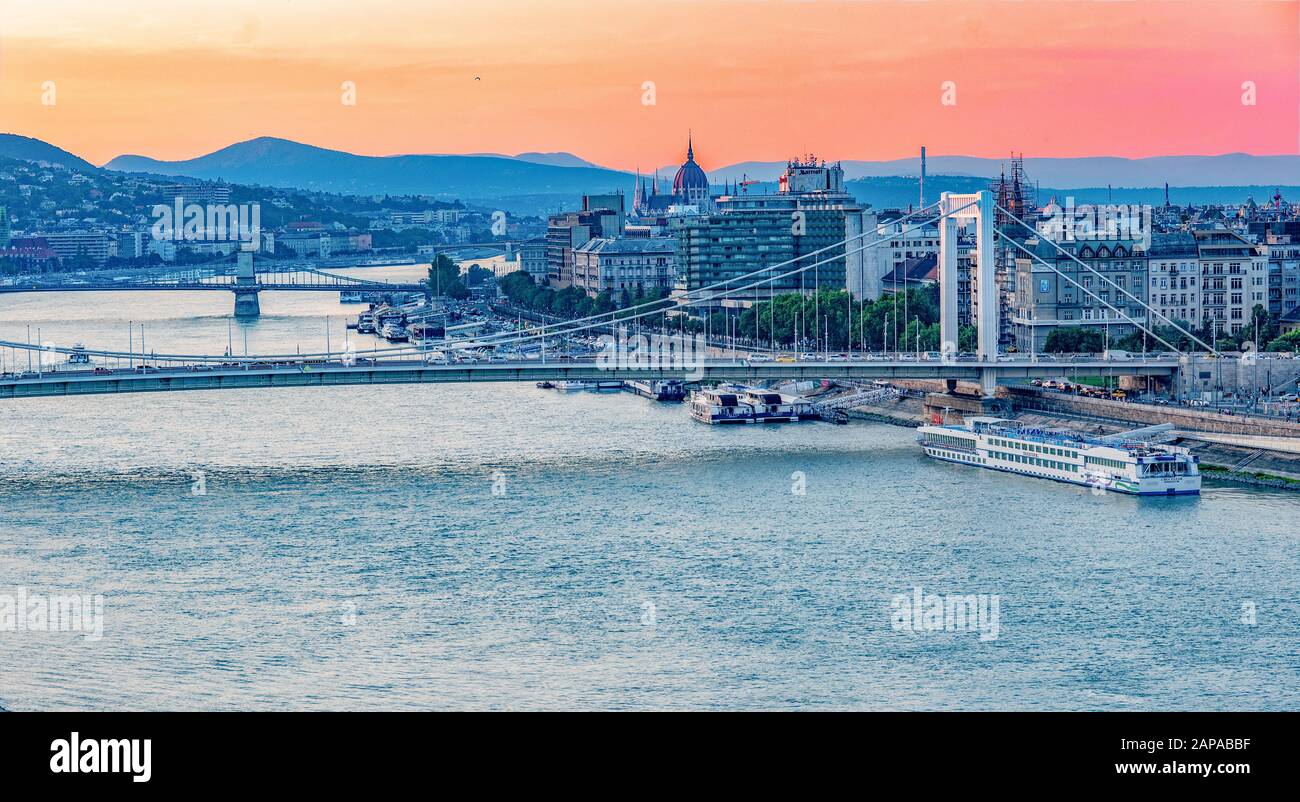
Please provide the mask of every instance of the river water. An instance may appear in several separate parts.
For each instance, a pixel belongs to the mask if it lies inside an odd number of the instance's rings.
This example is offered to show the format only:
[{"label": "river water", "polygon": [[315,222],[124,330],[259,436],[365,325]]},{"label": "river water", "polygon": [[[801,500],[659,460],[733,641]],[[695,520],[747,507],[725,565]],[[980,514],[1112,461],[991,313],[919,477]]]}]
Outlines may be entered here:
[{"label": "river water", "polygon": [[[926,460],[906,429],[879,424],[710,427],[691,422],[683,409],[622,394],[561,394],[525,385],[410,386],[226,391],[15,400],[0,402],[0,708],[27,709],[852,708],[865,709],[1296,709],[1300,700],[1300,495],[1208,483],[1200,498],[1138,499]],[[241,352],[246,331],[251,352],[323,350],[327,316],[338,339],[348,308],[326,293],[263,293],[261,320],[228,326],[233,299],[226,294],[104,293],[0,296],[0,338],[22,340],[29,324],[47,341],[124,349],[129,321],[145,323],[147,348],[161,352]],[[102,633],[4,630],[3,597],[21,593],[103,595]],[[924,594],[997,596],[997,631],[905,631],[892,604],[918,586]],[[408,268],[357,273],[407,279],[421,271]]]}]

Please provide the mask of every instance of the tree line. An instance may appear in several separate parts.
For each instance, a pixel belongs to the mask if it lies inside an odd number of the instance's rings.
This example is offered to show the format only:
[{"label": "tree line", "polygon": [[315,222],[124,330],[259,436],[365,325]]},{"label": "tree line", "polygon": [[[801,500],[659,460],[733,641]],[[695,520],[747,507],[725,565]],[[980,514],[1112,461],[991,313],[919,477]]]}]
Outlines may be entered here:
[{"label": "tree line", "polygon": [[1206,352],[1211,345],[1219,351],[1233,352],[1247,350],[1267,352],[1292,352],[1300,349],[1300,330],[1282,333],[1278,315],[1269,312],[1259,303],[1253,307],[1251,318],[1235,333],[1220,331],[1216,334],[1208,320],[1199,325],[1179,319],[1170,324],[1152,326],[1150,333],[1140,329],[1120,337],[1107,338],[1104,327],[1071,326],[1054,329],[1047,338],[1043,349],[1044,353],[1098,353],[1108,349],[1141,352],[1170,350],[1164,341],[1180,352]]},{"label": "tree line", "polygon": [[[666,288],[623,290],[616,294],[604,292],[591,296],[577,287],[557,289],[538,283],[528,274],[518,270],[501,279],[499,287],[512,304],[528,310],[569,319],[609,313],[615,321],[637,315],[641,327],[683,330],[688,333],[707,333],[713,338],[731,337],[746,344],[784,349],[821,348],[840,351],[852,349],[941,351],[937,286],[924,287],[870,301],[852,299],[847,291],[824,289],[814,293],[786,292],[738,312],[716,311],[705,317],[669,319],[666,313],[675,307]],[[975,351],[975,326],[961,326],[957,351]]]}]

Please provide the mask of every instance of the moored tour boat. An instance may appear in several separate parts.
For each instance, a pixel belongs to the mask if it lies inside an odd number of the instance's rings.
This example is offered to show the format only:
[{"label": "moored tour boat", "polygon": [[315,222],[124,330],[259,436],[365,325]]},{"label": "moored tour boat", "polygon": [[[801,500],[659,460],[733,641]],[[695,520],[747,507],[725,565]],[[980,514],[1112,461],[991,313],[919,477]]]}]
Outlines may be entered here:
[{"label": "moored tour boat", "polygon": [[1199,459],[1186,448],[1124,439],[1122,435],[1097,437],[1062,429],[1048,429],[1024,426],[1012,420],[981,416],[969,418],[962,425],[944,425],[940,422],[918,427],[918,439],[928,457],[1141,496],[1198,494],[1201,486]]},{"label": "moored tour boat", "polygon": [[817,418],[816,413],[811,403],[800,398],[767,390],[727,385],[722,385],[715,389],[701,389],[691,394],[689,412],[695,420],[711,424],[789,422]]}]

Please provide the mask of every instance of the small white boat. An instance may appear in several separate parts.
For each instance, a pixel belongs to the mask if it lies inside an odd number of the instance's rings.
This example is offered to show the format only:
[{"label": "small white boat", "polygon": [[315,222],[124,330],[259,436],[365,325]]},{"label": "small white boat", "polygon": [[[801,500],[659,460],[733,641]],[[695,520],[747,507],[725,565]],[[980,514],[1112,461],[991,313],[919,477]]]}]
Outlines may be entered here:
[{"label": "small white boat", "polygon": [[552,383],[554,388],[564,392],[570,392],[596,389],[596,382],[589,381],[569,380],[560,380]]},{"label": "small white boat", "polygon": [[629,380],[624,383],[626,388],[644,397],[660,401],[682,401],[686,394],[684,382],[676,380]]}]

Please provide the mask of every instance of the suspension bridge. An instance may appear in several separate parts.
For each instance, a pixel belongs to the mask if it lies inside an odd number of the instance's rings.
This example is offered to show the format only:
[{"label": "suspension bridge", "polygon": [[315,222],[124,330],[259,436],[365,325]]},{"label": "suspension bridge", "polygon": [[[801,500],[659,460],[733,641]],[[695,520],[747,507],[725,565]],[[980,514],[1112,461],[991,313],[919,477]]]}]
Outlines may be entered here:
[{"label": "suspension bridge", "polygon": [[425,292],[425,283],[403,283],[367,280],[301,266],[255,270],[251,253],[240,252],[234,274],[200,269],[156,275],[127,277],[122,280],[102,280],[82,281],[70,276],[46,281],[28,281],[0,286],[0,293],[136,291],[224,291],[235,293],[235,317],[256,317],[260,315],[259,292],[264,291],[347,291],[380,293]]},{"label": "suspension bridge", "polygon": [[[939,201],[900,219],[924,218],[910,230],[938,221],[940,233],[939,278],[941,355],[930,360],[850,353],[843,361],[801,360],[762,362],[753,358],[711,357],[707,347],[686,360],[679,355],[660,364],[630,360],[545,360],[546,343],[579,334],[606,332],[644,318],[732,297],[886,243],[889,239],[866,232],[787,261],[691,290],[667,306],[660,300],[578,319],[538,324],[525,331],[494,334],[431,345],[314,354],[221,356],[78,350],[84,354],[128,361],[128,367],[53,372],[29,371],[0,378],[0,398],[153,391],[360,384],[652,379],[759,383],[792,380],[839,379],[847,381],[925,379],[976,383],[986,401],[992,399],[999,382],[1060,375],[1067,369],[1077,375],[1140,376],[1175,379],[1187,359],[1147,324],[1158,318],[1210,352],[1216,351],[1122,286],[1058,245],[1060,251],[1098,279],[1098,288],[1114,287],[1117,302],[1122,294],[1147,311],[1147,318],[1135,319],[1084,284],[1028,250],[993,225],[998,211],[1032,232],[1033,226],[996,205],[991,191],[963,195],[944,192]],[[1167,347],[1169,355],[1114,361],[1095,354],[1064,363],[1047,357],[998,354],[1000,305],[996,297],[989,303],[978,297],[982,288],[998,288],[993,246],[1000,236],[1076,286],[1080,291]],[[972,270],[977,351],[967,356],[957,354],[957,223],[964,218],[975,230],[976,250]],[[346,283],[309,282],[276,286],[257,281],[249,253],[230,282],[198,282],[204,288],[234,290],[238,314],[240,298],[264,289],[378,288],[407,289],[407,285],[381,284],[320,273],[319,278],[347,279]],[[526,342],[541,345],[542,358],[506,363],[430,364],[431,352],[521,345]],[[0,346],[21,350],[70,353],[74,350],[4,342]]]}]

